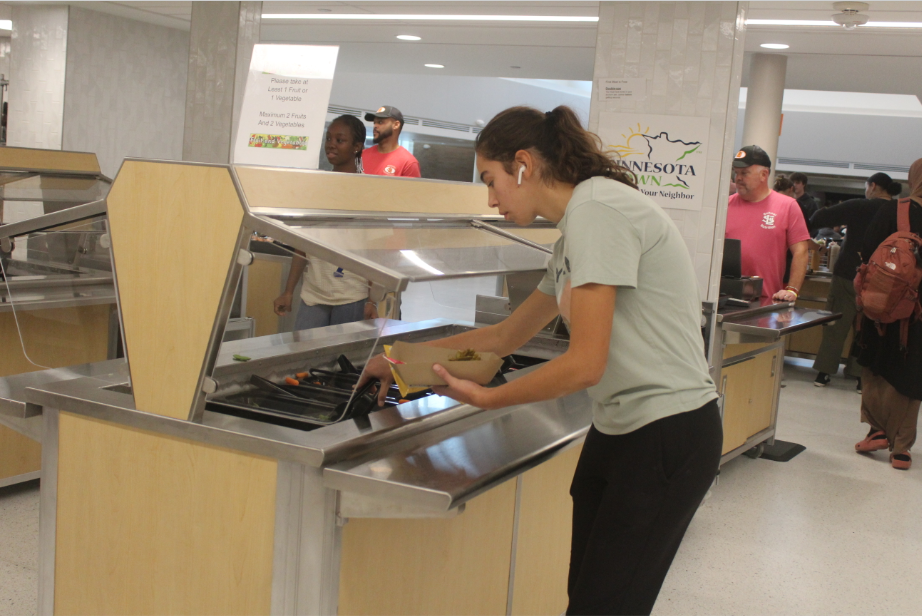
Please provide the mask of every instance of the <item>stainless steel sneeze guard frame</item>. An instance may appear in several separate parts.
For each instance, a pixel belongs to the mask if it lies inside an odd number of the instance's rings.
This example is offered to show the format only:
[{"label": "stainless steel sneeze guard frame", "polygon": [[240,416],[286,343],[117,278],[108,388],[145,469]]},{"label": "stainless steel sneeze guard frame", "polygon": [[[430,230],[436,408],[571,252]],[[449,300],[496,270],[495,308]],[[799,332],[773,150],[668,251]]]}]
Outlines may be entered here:
[{"label": "stainless steel sneeze guard frame", "polygon": [[[368,416],[370,426],[347,421],[309,432],[205,410],[199,423],[140,412],[135,409],[132,395],[125,392],[123,370],[107,376],[80,378],[26,389],[26,397],[29,403],[172,436],[266,456],[311,467],[322,467],[324,486],[435,512],[453,509],[483,491],[546,460],[584,437],[591,421],[591,406],[587,393],[581,392],[560,400],[485,411],[437,395],[377,411]],[[232,342],[222,347],[215,374],[221,392],[232,391],[250,374],[288,374],[293,366],[328,364],[341,353],[364,358],[377,337],[377,330],[368,323],[358,323],[315,335],[305,332]],[[386,322],[380,344],[396,339],[423,341],[465,330],[469,325],[438,320],[420,323]],[[520,354],[551,357],[566,349],[566,340],[538,337],[523,348]],[[244,350],[254,358],[244,363],[233,361],[229,356]],[[415,469],[411,467],[422,460],[426,463]]]}]

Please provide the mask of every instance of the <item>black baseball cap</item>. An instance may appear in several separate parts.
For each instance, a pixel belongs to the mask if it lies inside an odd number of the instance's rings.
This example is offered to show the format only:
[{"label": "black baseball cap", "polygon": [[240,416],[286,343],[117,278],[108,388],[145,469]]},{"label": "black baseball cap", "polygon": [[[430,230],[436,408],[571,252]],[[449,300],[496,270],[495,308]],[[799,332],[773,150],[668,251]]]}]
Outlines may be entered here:
[{"label": "black baseball cap", "polygon": [[366,121],[372,122],[376,118],[392,118],[402,123],[404,123],[403,115],[400,110],[392,106],[383,106],[379,108],[373,113],[366,113],[364,117]]},{"label": "black baseball cap", "polygon": [[760,147],[756,145],[750,145],[742,148],[735,156],[732,166],[735,168],[741,168],[748,167],[752,165],[757,165],[771,168],[771,160],[765,151]]}]

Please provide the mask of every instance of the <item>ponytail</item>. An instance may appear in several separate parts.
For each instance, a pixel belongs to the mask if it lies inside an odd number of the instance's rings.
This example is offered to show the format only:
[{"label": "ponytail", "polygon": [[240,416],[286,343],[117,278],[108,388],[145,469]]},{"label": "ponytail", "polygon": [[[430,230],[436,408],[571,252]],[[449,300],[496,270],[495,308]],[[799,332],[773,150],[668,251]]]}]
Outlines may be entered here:
[{"label": "ponytail", "polygon": [[877,185],[891,196],[898,196],[902,191],[902,186],[900,182],[895,181],[887,174],[879,171],[868,178],[867,183]]},{"label": "ponytail", "polygon": [[539,175],[547,183],[557,182],[575,185],[593,177],[607,177],[637,189],[635,175],[614,158],[615,152],[603,152],[601,138],[582,127],[577,116],[568,106],[558,106],[552,111],[543,113],[533,108],[523,106],[510,108],[500,113],[492,119],[477,137],[476,151],[479,156],[502,163],[508,174],[513,174],[512,167],[516,152],[526,150],[536,154],[540,162]]}]

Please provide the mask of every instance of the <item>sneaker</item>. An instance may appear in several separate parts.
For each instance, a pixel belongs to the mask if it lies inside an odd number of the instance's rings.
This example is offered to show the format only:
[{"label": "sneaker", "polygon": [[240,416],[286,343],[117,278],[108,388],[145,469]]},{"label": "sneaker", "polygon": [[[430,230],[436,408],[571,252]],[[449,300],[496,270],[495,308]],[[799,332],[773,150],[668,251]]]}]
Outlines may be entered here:
[{"label": "sneaker", "polygon": [[900,470],[908,470],[911,465],[911,456],[909,452],[898,454],[891,454],[890,457],[891,466],[895,469]]},{"label": "sneaker", "polygon": [[877,431],[868,435],[861,441],[855,444],[855,450],[859,453],[867,453],[889,448],[889,443],[885,434],[883,431]]},{"label": "sneaker", "polygon": [[831,381],[831,377],[828,373],[819,372],[813,384],[817,387],[824,387],[828,385]]},{"label": "sneaker", "polygon": [[858,377],[857,380],[856,392],[859,394],[863,393],[862,392],[862,382],[861,377]]}]

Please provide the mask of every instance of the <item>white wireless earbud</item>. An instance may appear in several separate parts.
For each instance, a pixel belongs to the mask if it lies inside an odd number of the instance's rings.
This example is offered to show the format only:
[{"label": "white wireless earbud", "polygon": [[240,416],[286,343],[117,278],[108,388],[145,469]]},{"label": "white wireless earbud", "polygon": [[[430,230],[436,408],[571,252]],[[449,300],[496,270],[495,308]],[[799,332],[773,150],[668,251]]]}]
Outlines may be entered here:
[{"label": "white wireless earbud", "polygon": [[523,174],[526,169],[526,168],[523,164],[520,168],[518,173],[517,184],[520,185],[522,184],[522,178]]}]

